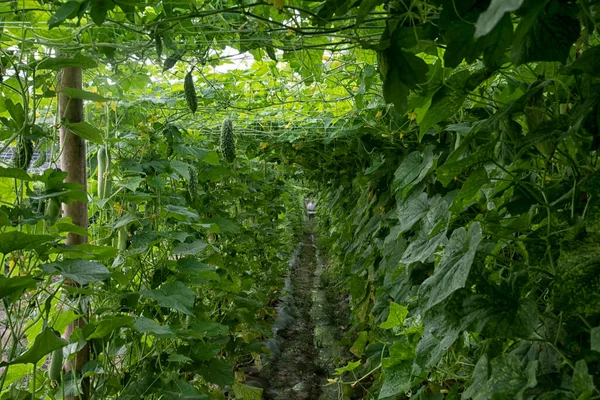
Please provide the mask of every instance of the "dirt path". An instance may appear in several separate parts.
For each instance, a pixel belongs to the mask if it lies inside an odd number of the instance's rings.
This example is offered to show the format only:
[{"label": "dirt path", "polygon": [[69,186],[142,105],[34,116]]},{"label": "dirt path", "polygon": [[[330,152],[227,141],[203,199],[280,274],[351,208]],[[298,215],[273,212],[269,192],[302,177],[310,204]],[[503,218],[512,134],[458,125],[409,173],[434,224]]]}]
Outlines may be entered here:
[{"label": "dirt path", "polygon": [[275,353],[275,357],[263,372],[263,376],[269,380],[270,386],[264,393],[264,400],[297,400],[338,399],[337,394],[332,386],[326,386],[327,380],[335,363],[335,359],[339,354],[337,344],[339,334],[332,308],[331,296],[321,278],[324,268],[314,242],[314,235],[308,231],[292,265],[288,283],[288,295],[283,299],[279,309],[279,318],[275,325],[276,337],[271,350]]}]

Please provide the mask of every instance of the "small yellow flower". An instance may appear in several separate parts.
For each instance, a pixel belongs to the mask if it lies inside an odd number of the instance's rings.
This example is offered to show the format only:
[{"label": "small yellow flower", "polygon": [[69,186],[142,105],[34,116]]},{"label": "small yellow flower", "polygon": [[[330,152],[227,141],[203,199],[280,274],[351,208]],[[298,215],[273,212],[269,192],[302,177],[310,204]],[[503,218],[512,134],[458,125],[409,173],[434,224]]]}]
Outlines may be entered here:
[{"label": "small yellow flower", "polygon": [[262,142],[259,147],[261,148],[259,149],[265,149],[268,145],[268,143],[266,142]]},{"label": "small yellow flower", "polygon": [[332,67],[335,68],[339,67],[341,64],[341,62],[336,60],[332,62]]},{"label": "small yellow flower", "polygon": [[376,115],[376,119],[378,119],[382,117],[383,115],[382,111],[378,111]]},{"label": "small yellow flower", "polygon": [[110,108],[114,111],[116,112],[116,104],[115,102],[111,102],[110,104]]},{"label": "small yellow flower", "polygon": [[412,112],[411,111],[408,115],[408,117],[410,121],[414,121],[417,117],[416,113]]},{"label": "small yellow flower", "polygon": [[327,55],[323,55],[322,58],[323,61],[329,61],[330,59],[331,58]]}]

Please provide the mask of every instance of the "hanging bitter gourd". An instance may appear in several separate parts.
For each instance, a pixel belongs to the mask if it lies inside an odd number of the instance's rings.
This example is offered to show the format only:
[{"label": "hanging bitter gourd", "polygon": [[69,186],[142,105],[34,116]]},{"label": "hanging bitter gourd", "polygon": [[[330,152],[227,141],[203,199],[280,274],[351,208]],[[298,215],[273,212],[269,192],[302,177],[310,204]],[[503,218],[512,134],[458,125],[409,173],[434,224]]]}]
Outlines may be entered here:
[{"label": "hanging bitter gourd", "polygon": [[197,198],[198,192],[198,177],[196,168],[193,166],[189,166],[188,171],[189,169],[189,175],[190,177],[188,183],[189,183],[188,187],[188,191],[190,196],[190,198],[193,202]]},{"label": "hanging bitter gourd", "polygon": [[31,163],[33,156],[33,142],[29,139],[21,136],[18,140],[16,146],[14,150],[13,159],[13,166],[24,170],[28,169]]},{"label": "hanging bitter gourd", "polygon": [[236,154],[235,143],[233,133],[233,127],[231,119],[227,116],[222,125],[220,140],[220,145],[222,153],[226,160],[231,163],[235,158]]},{"label": "hanging bitter gourd", "polygon": [[46,150],[43,149],[38,146],[38,158],[31,164],[32,168],[39,168],[43,166],[46,163],[47,159],[47,154]]},{"label": "hanging bitter gourd", "polygon": [[184,89],[185,99],[189,109],[194,114],[197,110],[198,104],[196,92],[194,84],[192,74],[192,70],[185,76],[184,83]]}]

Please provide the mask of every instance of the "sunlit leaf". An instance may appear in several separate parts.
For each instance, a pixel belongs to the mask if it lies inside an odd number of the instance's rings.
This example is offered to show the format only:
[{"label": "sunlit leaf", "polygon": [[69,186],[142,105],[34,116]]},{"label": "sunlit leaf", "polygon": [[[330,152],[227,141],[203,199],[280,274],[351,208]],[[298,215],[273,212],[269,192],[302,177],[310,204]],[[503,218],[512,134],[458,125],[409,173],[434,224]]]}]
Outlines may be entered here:
[{"label": "sunlit leaf", "polygon": [[26,351],[24,353],[13,360],[8,362],[0,362],[0,366],[3,366],[17,364],[35,364],[45,356],[49,354],[53,351],[64,347],[68,342],[56,335],[52,328],[46,328],[36,337],[32,346]]},{"label": "sunlit leaf", "polygon": [[409,313],[406,307],[393,302],[390,305],[389,314],[386,321],[378,326],[383,329],[389,329],[403,326],[405,318]]},{"label": "sunlit leaf", "polygon": [[66,259],[61,261],[57,261],[51,264],[45,264],[40,267],[45,272],[51,274],[59,274],[66,278],[74,281],[81,285],[104,280],[110,277],[111,275],[110,271],[102,264],[92,261],[81,259]]},{"label": "sunlit leaf", "polygon": [[27,249],[31,249],[41,244],[50,242],[56,239],[52,236],[48,235],[32,235],[17,231],[10,231],[12,232],[0,233],[0,253],[5,254],[18,250]]},{"label": "sunlit leaf", "polygon": [[104,135],[102,131],[97,128],[86,122],[65,122],[64,124],[75,134],[83,139],[99,144],[104,144]]}]

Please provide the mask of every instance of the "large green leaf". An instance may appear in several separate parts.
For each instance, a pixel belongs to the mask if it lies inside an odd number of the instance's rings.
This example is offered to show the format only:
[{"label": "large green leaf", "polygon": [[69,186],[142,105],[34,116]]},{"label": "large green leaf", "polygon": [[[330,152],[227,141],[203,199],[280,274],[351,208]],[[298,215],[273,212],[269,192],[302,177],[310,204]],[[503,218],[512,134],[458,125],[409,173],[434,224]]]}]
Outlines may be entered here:
[{"label": "large green leaf", "polygon": [[90,12],[89,11],[90,16],[96,25],[102,25],[106,19],[107,13],[115,7],[115,3],[111,0],[92,0]]},{"label": "large green leaf", "polygon": [[508,61],[508,57],[506,56],[507,50],[512,44],[514,35],[513,34],[513,25],[509,15],[505,15],[490,33],[479,39],[478,44],[483,49],[483,60],[487,69],[491,70],[495,70],[500,68],[504,62]]},{"label": "large green leaf", "polygon": [[444,186],[448,186],[453,180],[466,170],[489,159],[493,153],[495,143],[490,143],[478,148],[476,152],[456,161],[452,161],[452,153],[451,155],[442,166],[438,167],[436,171],[436,177]]},{"label": "large green leaf", "polygon": [[425,236],[414,239],[409,245],[404,252],[400,263],[407,265],[416,262],[424,262],[431,257],[439,246],[447,241],[446,232],[443,231],[430,238]]},{"label": "large green leaf", "polygon": [[33,345],[26,351],[24,353],[13,360],[8,362],[0,362],[0,367],[15,364],[35,364],[41,360],[45,356],[52,352],[65,346],[69,343],[66,340],[59,337],[55,333],[52,328],[47,327],[35,339]]},{"label": "large green leaf", "polygon": [[459,213],[464,211],[471,205],[478,202],[480,197],[481,192],[489,181],[488,174],[484,168],[479,168],[474,171],[465,182],[456,198],[455,198],[451,208],[453,212]]},{"label": "large green leaf", "polygon": [[512,292],[509,288],[503,287],[502,293],[492,296],[475,295],[470,297],[464,301],[463,306],[464,315],[462,316],[461,323],[464,328],[468,327],[473,331],[493,334],[495,337],[511,339],[518,338],[531,338],[539,321],[536,303],[529,299],[519,297],[519,293]]},{"label": "large green leaf", "polygon": [[141,333],[146,333],[150,334],[159,338],[174,338],[175,334],[168,325],[161,325],[153,320],[143,317],[138,317],[133,324],[134,328]]},{"label": "large green leaf", "polygon": [[234,381],[233,386],[233,390],[234,394],[238,399],[251,400],[261,400],[262,398],[263,389],[258,387],[251,386]]},{"label": "large green leaf", "polygon": [[407,308],[394,302],[390,303],[389,313],[386,321],[380,324],[380,328],[385,329],[389,329],[393,328],[402,327],[407,316],[409,312]]},{"label": "large green leaf", "polygon": [[13,178],[25,181],[30,181],[34,180],[34,178],[30,176],[27,172],[20,168],[4,167],[0,167],[0,177],[5,178]]},{"label": "large green leaf", "polygon": [[64,124],[75,134],[80,137],[86,140],[93,142],[97,144],[104,144],[104,135],[102,131],[97,128],[86,122],[65,122]]},{"label": "large green leaf", "polygon": [[61,233],[68,232],[75,233],[81,236],[88,236],[88,231],[83,227],[72,223],[72,219],[68,216],[57,221],[52,227]]},{"label": "large green leaf", "polygon": [[84,90],[67,87],[63,87],[60,91],[64,93],[70,97],[70,98],[87,100],[97,102],[105,102],[111,100],[107,98],[96,93],[90,92]]},{"label": "large green leaf", "polygon": [[464,287],[468,277],[478,246],[482,239],[482,229],[479,222],[474,222],[470,227],[468,232],[462,227],[455,230],[452,234],[446,247],[442,258],[436,268],[433,275],[422,284],[420,290],[420,295],[425,302],[423,310],[427,310],[449,297],[453,292]]},{"label": "large green leaf", "polygon": [[394,179],[392,185],[394,191],[400,191],[403,198],[407,195],[411,188],[418,184],[426,177],[430,170],[434,165],[434,163],[433,146],[428,146],[422,151],[416,151],[409,154],[405,157],[400,165],[394,173]]},{"label": "large green leaf", "polygon": [[85,69],[96,68],[97,64],[95,60],[87,56],[78,53],[71,57],[62,57],[48,58],[41,61],[37,65],[37,69],[48,69],[58,71],[66,67],[80,67]]},{"label": "large green leaf", "polygon": [[163,398],[166,400],[208,400],[209,396],[205,394],[201,394],[198,389],[189,383],[185,380],[181,379],[182,380],[171,380],[166,387],[161,388],[161,394],[165,396],[161,398]]},{"label": "large green leaf", "polygon": [[13,231],[0,234],[0,253],[5,254],[18,250],[29,249],[35,248],[36,246],[53,241],[55,238],[49,235],[32,235],[17,231]]},{"label": "large green leaf", "polygon": [[229,326],[214,322],[202,321],[204,322],[197,322],[191,325],[190,329],[197,334],[199,338],[205,339],[207,337],[214,337],[227,335],[229,332]]},{"label": "large green leaf", "polygon": [[454,344],[458,337],[461,330],[453,324],[449,317],[449,313],[440,306],[432,309],[425,313],[423,319],[423,335],[417,344],[415,362],[422,367],[428,369],[436,365],[448,349]]},{"label": "large green leaf", "polygon": [[198,220],[198,215],[196,211],[189,209],[185,207],[177,206],[169,204],[165,208],[168,217],[172,217],[182,221]]},{"label": "large green leaf", "polygon": [[595,387],[592,375],[588,374],[588,367],[585,360],[579,360],[576,364],[575,369],[573,373],[573,390],[578,399],[585,399],[590,398],[593,392]]},{"label": "large green leaf", "polygon": [[190,255],[194,256],[198,254],[204,250],[209,244],[201,240],[196,240],[191,243],[181,243],[173,249],[173,254],[178,255]]},{"label": "large green leaf", "polygon": [[399,233],[403,233],[408,231],[428,213],[429,209],[429,201],[426,193],[416,191],[413,195],[408,197],[407,199],[398,206],[398,221]]},{"label": "large green leaf", "polygon": [[463,399],[483,400],[492,399],[508,399],[523,400],[523,395],[526,390],[534,387],[537,383],[536,376],[537,362],[529,363],[524,371],[519,359],[511,354],[504,354],[492,360],[488,365],[486,356],[482,357],[475,367],[475,371],[473,375],[474,379],[471,385],[463,394]]},{"label": "large green leaf", "polygon": [[173,309],[189,315],[193,315],[193,311],[195,298],[195,293],[187,286],[180,281],[163,284],[159,289],[141,291],[140,294],[144,297],[155,300],[160,306]]},{"label": "large green leaf", "polygon": [[580,24],[578,19],[573,16],[577,14],[577,5],[564,3],[557,0],[550,0],[548,6],[547,1],[531,2],[526,14],[522,18],[516,30],[512,52],[512,60],[515,65],[538,61],[557,61],[562,63],[566,62],[573,44],[580,36]]},{"label": "large green leaf", "polygon": [[206,264],[200,262],[197,258],[193,257],[185,257],[177,259],[178,270],[183,274],[187,275],[191,278],[196,279],[219,280],[219,274],[211,267]]},{"label": "large green leaf", "polygon": [[7,297],[18,297],[26,290],[35,288],[37,284],[36,280],[29,276],[5,277],[2,275],[0,275],[0,299]]},{"label": "large green leaf", "polygon": [[478,361],[475,366],[472,374],[471,383],[466,389],[463,394],[462,399],[468,400],[471,399],[479,399],[484,400],[479,397],[479,393],[483,393],[486,384],[489,377],[489,362],[488,358],[485,353]]},{"label": "large green leaf", "polygon": [[428,67],[424,60],[411,53],[403,51],[396,46],[393,46],[385,50],[385,57],[387,61],[387,70],[383,82],[383,89],[384,99],[389,103],[393,103],[399,113],[403,113],[407,111],[408,107],[408,99],[409,89],[415,88],[420,84],[425,82],[427,78]]},{"label": "large green leaf", "polygon": [[128,316],[111,316],[95,322],[93,324],[93,331],[86,336],[86,340],[103,338],[107,336],[116,330],[125,327],[130,326],[136,321],[135,318]]},{"label": "large green leaf", "polygon": [[580,57],[560,70],[563,73],[576,75],[582,73],[590,75],[596,77],[600,77],[600,70],[597,65],[600,65],[600,45],[589,48],[583,52]]},{"label": "large green leaf", "polygon": [[59,274],[63,276],[67,279],[71,279],[81,285],[104,280],[111,276],[111,272],[103,265],[97,262],[81,259],[64,259],[66,260],[59,261],[49,264],[45,264],[40,267],[44,272],[51,274]]},{"label": "large green leaf", "polygon": [[61,5],[51,17],[48,21],[48,24],[50,29],[58,26],[62,24],[65,20],[70,19],[76,17],[82,3],[72,0]]},{"label": "large green leaf", "polygon": [[419,127],[419,135],[421,139],[427,131],[437,123],[445,120],[453,116],[460,108],[466,99],[467,95],[465,88],[466,83],[470,76],[469,71],[463,70],[452,75],[444,87],[435,94],[432,99],[431,105],[427,111]]},{"label": "large green leaf", "polygon": [[231,384],[233,381],[233,373],[231,363],[224,360],[220,359],[213,358],[204,366],[198,369],[199,374],[205,379],[209,382],[216,384],[220,386],[225,386]]},{"label": "large green leaf", "polygon": [[383,399],[404,394],[410,387],[412,382],[411,377],[411,367],[410,363],[400,363],[402,364],[397,364],[389,368],[383,370],[383,384],[379,394],[378,399]]}]

